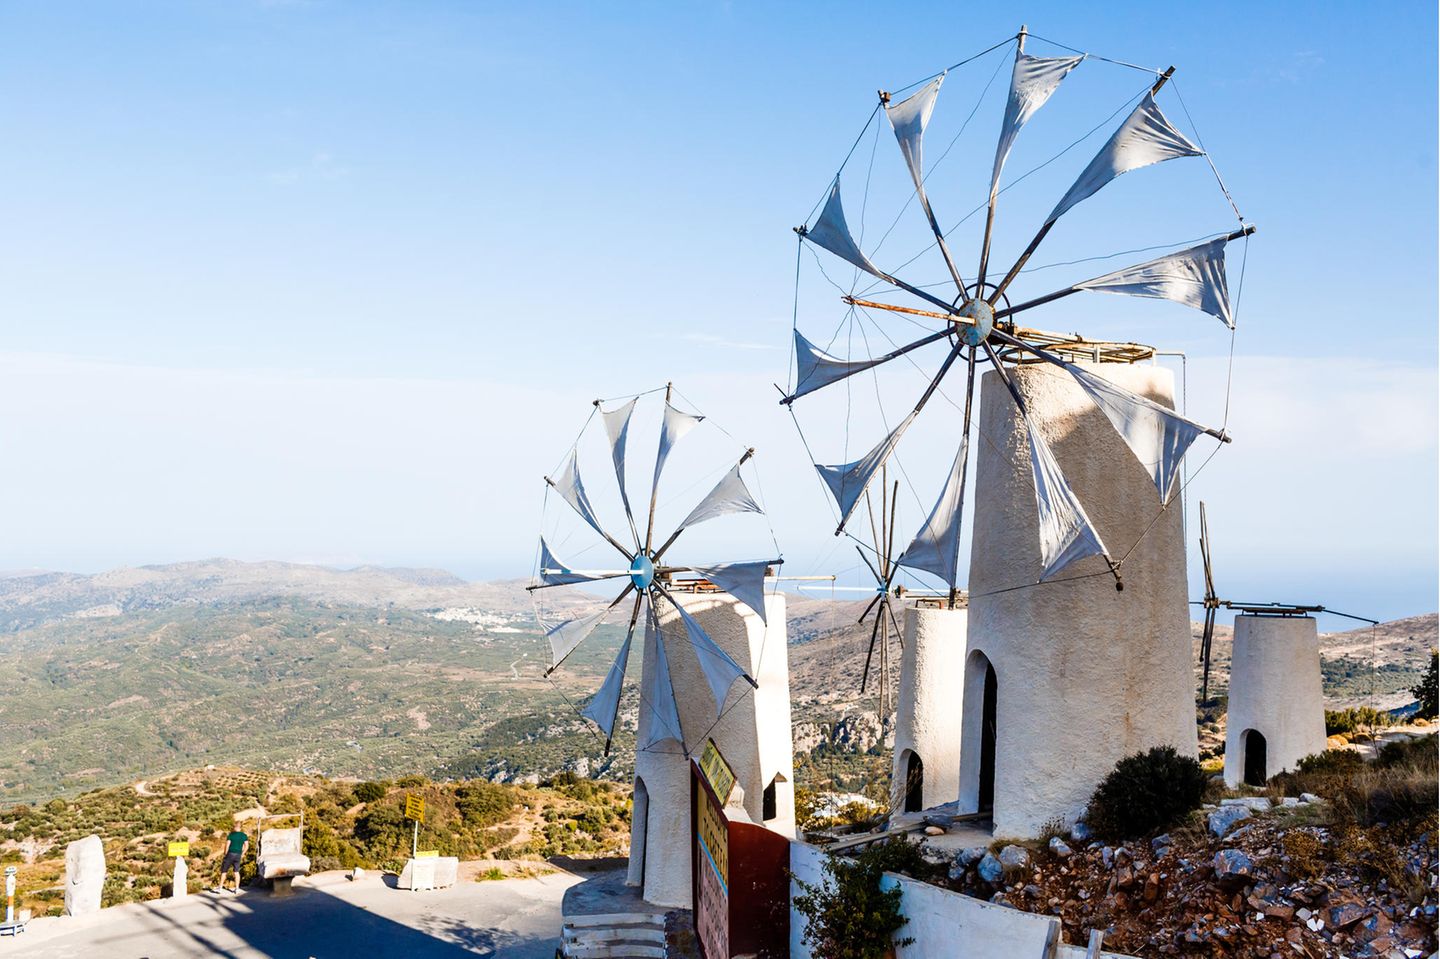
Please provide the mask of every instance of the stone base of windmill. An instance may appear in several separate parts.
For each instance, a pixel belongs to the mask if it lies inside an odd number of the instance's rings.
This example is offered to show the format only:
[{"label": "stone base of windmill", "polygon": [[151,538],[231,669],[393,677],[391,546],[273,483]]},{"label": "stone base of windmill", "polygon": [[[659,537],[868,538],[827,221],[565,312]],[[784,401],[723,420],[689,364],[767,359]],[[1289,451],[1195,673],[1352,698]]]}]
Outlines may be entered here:
[{"label": "stone base of windmill", "polygon": [[[749,666],[759,688],[738,680],[728,692],[720,720],[716,721],[714,701],[690,647],[681,641],[667,646],[679,717],[692,751],[690,756],[671,738],[636,754],[629,881],[655,907],[688,909],[692,904],[693,806],[691,760],[699,756],[709,738],[736,773],[736,784],[729,803],[741,806],[750,821],[792,839],[795,835],[793,751],[788,669],[785,596],[767,594],[765,621],[726,593],[673,591],[674,597],[722,649],[740,664]],[[665,636],[684,636],[683,627],[673,609],[661,613],[660,628]],[[640,737],[644,742],[651,716],[641,710]],[[653,669],[653,661],[647,657],[642,669]]]},{"label": "stone base of windmill", "polygon": [[667,928],[688,926],[690,914],[688,910],[669,909],[646,902],[636,887],[627,884],[624,868],[599,873],[567,889],[562,900],[562,934],[561,955],[575,959],[594,959],[611,956],[664,958],[667,954]]},{"label": "stone base of windmill", "polygon": [[927,810],[957,802],[959,795],[960,747],[963,699],[955,681],[964,667],[968,610],[912,607],[903,611],[904,642],[898,691],[892,771],[891,811],[901,817],[912,816]]},{"label": "stone base of windmill", "polygon": [[1243,782],[1258,786],[1283,770],[1293,770],[1300,759],[1326,750],[1322,680],[1316,619],[1306,617],[1240,615],[1235,618],[1229,685],[1224,779],[1231,788]]},{"label": "stone base of windmill", "polygon": [[[961,747],[960,811],[992,813],[996,836],[1038,836],[1053,821],[1067,826],[1081,816],[1096,786],[1121,758],[1160,745],[1171,745],[1184,755],[1197,755],[1191,636],[1181,511],[1177,503],[1163,512],[1154,482],[1100,410],[1067,373],[1044,363],[1010,371],[1034,420],[1103,541],[1117,559],[1126,554],[1121,593],[1100,557],[1079,559],[1042,585],[1036,503],[1025,427],[1003,383],[992,370],[984,375],[980,391],[980,432],[987,440],[976,447],[976,487]],[[1085,363],[1080,366],[1166,407],[1174,407],[1174,375],[1159,366]]]}]

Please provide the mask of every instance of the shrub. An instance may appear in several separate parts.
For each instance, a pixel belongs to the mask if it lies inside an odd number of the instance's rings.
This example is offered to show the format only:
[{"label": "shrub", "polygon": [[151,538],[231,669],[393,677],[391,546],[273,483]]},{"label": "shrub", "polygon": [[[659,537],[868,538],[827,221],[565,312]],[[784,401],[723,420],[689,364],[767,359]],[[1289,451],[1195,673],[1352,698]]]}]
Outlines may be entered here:
[{"label": "shrub", "polygon": [[504,786],[481,781],[468,784],[458,788],[455,793],[457,809],[466,824],[476,826],[489,826],[503,821],[512,813],[514,802],[511,790]]},{"label": "shrub", "polygon": [[1085,820],[1099,835],[1115,838],[1133,838],[1156,831],[1174,823],[1187,813],[1200,806],[1206,783],[1206,776],[1196,759],[1179,755],[1172,746],[1162,746],[1124,758],[1101,783],[1090,801]]},{"label": "shrub", "polygon": [[354,787],[354,793],[356,801],[364,803],[373,802],[383,798],[386,794],[387,790],[384,784],[377,782],[361,782]]},{"label": "shrub", "polygon": [[[895,864],[919,858],[918,851],[905,840],[899,838],[873,845],[852,859],[829,855],[824,862],[824,878],[817,885],[795,880],[803,892],[794,898],[794,907],[808,919],[804,939],[814,955],[823,959],[882,959],[896,942],[894,937],[909,921],[900,911],[902,893],[899,887],[883,891],[880,886],[881,876]],[[914,939],[902,939],[897,944],[908,946]]]},{"label": "shrub", "polygon": [[1388,713],[1369,707],[1362,706],[1334,711],[1329,710],[1325,711],[1326,736],[1352,734],[1364,728],[1389,726],[1391,721]]},{"label": "shrub", "polygon": [[1326,864],[1324,854],[1324,845],[1316,834],[1301,828],[1286,832],[1281,838],[1281,844],[1284,854],[1288,860],[1288,873],[1301,879],[1314,879],[1323,874]]},{"label": "shrub", "polygon": [[1428,669],[1423,678],[1409,691],[1416,697],[1419,707],[1416,713],[1417,718],[1434,719],[1440,712],[1440,686],[1437,686],[1437,668],[1440,668],[1440,649],[1433,649]]}]

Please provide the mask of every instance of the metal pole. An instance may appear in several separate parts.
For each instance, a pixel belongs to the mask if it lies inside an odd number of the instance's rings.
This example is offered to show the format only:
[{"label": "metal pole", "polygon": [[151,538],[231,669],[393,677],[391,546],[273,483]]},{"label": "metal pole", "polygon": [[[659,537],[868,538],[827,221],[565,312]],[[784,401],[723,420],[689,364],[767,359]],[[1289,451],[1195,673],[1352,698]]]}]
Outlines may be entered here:
[{"label": "metal pole", "polygon": [[418,819],[413,821],[412,844],[412,859],[417,857],[418,853],[418,833],[419,823]]}]

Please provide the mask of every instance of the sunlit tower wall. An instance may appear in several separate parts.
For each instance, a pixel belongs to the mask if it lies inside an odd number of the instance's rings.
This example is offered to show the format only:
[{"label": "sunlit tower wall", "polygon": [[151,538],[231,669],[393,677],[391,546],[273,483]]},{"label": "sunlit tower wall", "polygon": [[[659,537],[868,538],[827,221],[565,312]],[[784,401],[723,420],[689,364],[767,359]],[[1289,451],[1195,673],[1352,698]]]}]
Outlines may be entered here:
[{"label": "sunlit tower wall", "polygon": [[1246,780],[1261,783],[1280,772],[1294,769],[1299,759],[1326,750],[1322,679],[1316,619],[1302,616],[1239,615],[1235,618],[1229,684],[1224,775],[1226,784],[1233,787]]},{"label": "sunlit tower wall", "polygon": [[912,607],[904,610],[904,642],[898,691],[892,771],[892,809],[903,812],[914,812],[957,800],[959,794],[960,744],[962,709],[961,689],[957,683],[965,662],[968,610]]},{"label": "sunlit tower wall", "polygon": [[[666,601],[659,603],[678,711],[691,754],[698,757],[709,737],[736,773],[737,786],[729,803],[742,805],[750,820],[792,838],[795,834],[793,749],[789,684],[785,596],[767,593],[765,621],[726,592],[678,592],[672,587],[671,594],[719,646],[756,679],[758,689],[739,679],[730,689],[717,722],[712,695],[688,641],[680,617]],[[637,752],[628,883],[640,887],[644,900],[660,906],[691,908],[691,853],[692,849],[690,763],[680,744],[671,739]],[[647,680],[656,660],[646,643],[641,689],[653,688]],[[639,741],[643,742],[654,716],[640,703]]]},{"label": "sunlit tower wall", "polygon": [[[1166,743],[1192,758],[1197,752],[1191,641],[1181,509],[1176,501],[1162,514],[1153,481],[1099,409],[1065,371],[1041,363],[1010,370],[1033,418],[1113,558],[1125,557],[1121,592],[1099,557],[1084,558],[1059,571],[1050,582],[1035,586],[1041,570],[1036,500],[1023,421],[996,372],[987,372],[982,381],[970,590],[969,644],[965,668],[960,798],[962,813],[992,805],[995,836],[1032,837],[1052,820],[1070,823],[1081,817],[1096,786],[1122,757]],[[1174,385],[1170,371],[1151,365],[1081,364],[1125,388],[1173,409]]]}]

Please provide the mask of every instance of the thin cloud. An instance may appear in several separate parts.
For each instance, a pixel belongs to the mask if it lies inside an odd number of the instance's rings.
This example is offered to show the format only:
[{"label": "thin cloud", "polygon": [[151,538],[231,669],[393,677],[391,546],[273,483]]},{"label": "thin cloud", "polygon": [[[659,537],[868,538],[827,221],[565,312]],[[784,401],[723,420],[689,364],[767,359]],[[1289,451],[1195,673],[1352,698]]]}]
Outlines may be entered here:
[{"label": "thin cloud", "polygon": [[734,340],[706,333],[688,333],[681,338],[686,341],[706,345],[732,349],[751,350],[771,350],[775,348],[774,344]]}]

